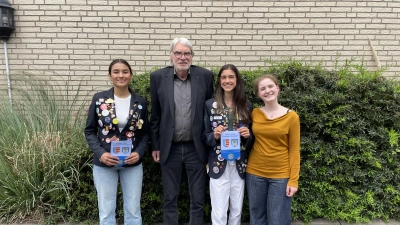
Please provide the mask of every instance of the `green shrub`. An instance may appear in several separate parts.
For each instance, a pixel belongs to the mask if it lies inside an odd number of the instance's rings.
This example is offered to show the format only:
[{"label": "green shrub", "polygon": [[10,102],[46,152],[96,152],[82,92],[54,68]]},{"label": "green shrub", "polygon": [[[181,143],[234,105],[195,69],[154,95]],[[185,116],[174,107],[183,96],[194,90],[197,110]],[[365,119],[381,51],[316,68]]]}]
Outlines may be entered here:
[{"label": "green shrub", "polygon": [[381,76],[379,72],[373,72],[366,70],[362,63],[358,64],[350,61],[336,71],[330,72],[318,67],[304,66],[300,62],[290,61],[283,64],[272,64],[269,70],[280,78],[282,91],[280,103],[295,110],[299,113],[301,121],[301,175],[299,192],[294,199],[294,218],[309,221],[314,218],[325,218],[331,220],[344,220],[350,222],[366,222],[372,219],[380,218],[384,219],[393,218],[399,219],[400,211],[400,152],[398,136],[400,129],[400,100],[398,96],[400,92],[396,88],[399,83]]},{"label": "green shrub", "polygon": [[[386,220],[390,218],[400,219],[400,149],[399,145],[400,113],[399,82],[381,76],[383,71],[368,71],[362,63],[358,64],[353,60],[348,60],[343,66],[337,65],[335,70],[329,71],[318,65],[303,64],[302,62],[289,59],[278,63],[270,61],[271,67],[250,71],[242,70],[241,73],[246,84],[245,90],[249,100],[257,107],[263,105],[254,93],[252,85],[255,78],[266,73],[273,73],[279,78],[281,90],[280,103],[298,112],[301,120],[301,170],[300,189],[293,202],[293,218],[308,221],[317,218],[325,218],[331,220],[344,220],[350,222],[364,222],[378,218]],[[162,191],[159,165],[155,164],[150,159],[145,162],[144,192],[142,203],[145,223],[150,224],[162,221]],[[189,221],[189,205],[186,180],[184,178],[181,190],[182,197],[179,202],[180,212],[180,221]],[[134,83],[142,84],[135,87],[138,93],[142,93],[149,100],[149,83],[149,73],[135,77]],[[249,220],[247,196],[245,198],[242,218],[244,222]],[[208,197],[206,204],[205,221],[210,221],[210,202]],[[219,68],[212,68],[214,75],[218,73]]]}]

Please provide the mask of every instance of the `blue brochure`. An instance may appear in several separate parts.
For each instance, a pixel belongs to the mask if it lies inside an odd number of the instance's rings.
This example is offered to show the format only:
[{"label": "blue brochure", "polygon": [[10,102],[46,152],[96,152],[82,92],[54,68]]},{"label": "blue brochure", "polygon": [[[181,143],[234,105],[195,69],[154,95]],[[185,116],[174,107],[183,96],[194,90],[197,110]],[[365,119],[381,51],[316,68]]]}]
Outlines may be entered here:
[{"label": "blue brochure", "polygon": [[131,154],[132,146],[132,140],[126,140],[124,141],[111,141],[111,150],[110,154],[113,156],[117,156],[119,159],[119,164],[116,166],[121,166],[125,165],[124,161],[126,157],[130,155]]},{"label": "blue brochure", "polygon": [[240,133],[237,131],[225,131],[221,133],[221,156],[229,161],[232,161],[240,158]]}]

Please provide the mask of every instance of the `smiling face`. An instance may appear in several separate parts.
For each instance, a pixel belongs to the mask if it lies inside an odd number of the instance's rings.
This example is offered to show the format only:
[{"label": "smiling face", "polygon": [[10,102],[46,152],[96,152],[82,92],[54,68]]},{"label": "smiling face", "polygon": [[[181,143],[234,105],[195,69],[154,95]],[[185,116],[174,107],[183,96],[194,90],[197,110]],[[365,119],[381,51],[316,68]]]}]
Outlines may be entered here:
[{"label": "smiling face", "polygon": [[120,62],[116,62],[111,68],[110,74],[109,74],[111,82],[113,83],[114,87],[124,88],[128,87],[132,77],[132,74],[128,66]]},{"label": "smiling face", "polygon": [[237,77],[234,71],[230,69],[223,70],[219,78],[221,86],[225,92],[233,92],[236,86],[237,82]]},{"label": "smiling face", "polygon": [[192,53],[189,47],[184,45],[180,43],[177,43],[173,49],[172,53],[171,51],[170,59],[173,63],[174,67],[177,72],[181,71],[185,71],[189,70],[190,67],[192,62]]},{"label": "smiling face", "polygon": [[279,93],[279,86],[272,80],[268,78],[264,78],[266,79],[261,80],[258,85],[258,95],[265,103],[275,101],[277,101]]}]

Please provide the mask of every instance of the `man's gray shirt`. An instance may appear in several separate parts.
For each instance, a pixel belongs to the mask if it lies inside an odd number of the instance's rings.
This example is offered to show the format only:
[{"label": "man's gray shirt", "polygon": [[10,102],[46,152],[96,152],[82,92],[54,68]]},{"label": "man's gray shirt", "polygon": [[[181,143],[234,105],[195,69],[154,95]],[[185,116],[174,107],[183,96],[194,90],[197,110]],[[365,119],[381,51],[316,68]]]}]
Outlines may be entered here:
[{"label": "man's gray shirt", "polygon": [[173,137],[173,141],[177,142],[178,141],[186,141],[193,140],[192,134],[191,123],[191,89],[190,74],[188,74],[186,80],[181,80],[175,73],[174,80],[174,88],[173,92],[174,96],[175,112],[175,127]]}]

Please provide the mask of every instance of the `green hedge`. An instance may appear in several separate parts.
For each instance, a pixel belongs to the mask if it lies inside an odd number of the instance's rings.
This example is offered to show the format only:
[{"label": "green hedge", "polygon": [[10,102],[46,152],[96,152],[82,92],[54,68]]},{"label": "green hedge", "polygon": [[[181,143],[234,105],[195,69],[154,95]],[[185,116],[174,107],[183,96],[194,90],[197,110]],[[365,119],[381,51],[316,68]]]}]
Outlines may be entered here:
[{"label": "green hedge", "polygon": [[[281,84],[280,104],[295,110],[299,114],[301,122],[301,172],[298,192],[293,199],[293,219],[307,222],[317,218],[323,218],[331,220],[343,220],[351,223],[368,221],[379,218],[384,220],[393,219],[400,219],[400,149],[399,144],[400,122],[400,85],[398,81],[382,77],[382,71],[369,71],[364,67],[363,62],[359,63],[350,60],[330,72],[319,65],[311,65],[289,59],[283,62],[270,62],[270,67],[249,71],[240,71],[246,83],[245,89],[249,100],[257,107],[263,103],[254,95],[252,85],[255,78],[263,74],[272,73],[277,76]],[[97,220],[97,210],[96,195],[92,179],[92,171],[90,166],[84,166],[80,172],[80,180],[74,183],[72,197],[64,207],[59,207],[53,214],[71,220],[92,222]],[[143,163],[144,167],[143,196],[141,202],[144,224],[162,223],[162,189],[160,165],[152,162],[150,148]],[[179,200],[179,218],[181,222],[189,222],[189,197],[186,174],[183,173],[181,190]],[[150,102],[149,72],[134,77],[133,84],[134,91],[144,97]],[[204,215],[205,221],[210,221],[210,201],[207,189],[206,209]],[[249,221],[247,196],[245,196],[242,220]],[[123,221],[121,193],[119,193],[118,210],[118,220]],[[82,151],[90,152],[83,138],[78,141],[82,146]],[[218,73],[218,68],[213,68],[214,75]]]},{"label": "green hedge", "polygon": [[[319,65],[314,66],[290,59],[284,62],[270,62],[271,66],[251,71],[240,71],[246,83],[246,92],[249,100],[259,107],[263,103],[254,95],[252,85],[254,79],[262,74],[273,73],[279,78],[281,90],[280,99],[281,104],[294,110],[299,114],[301,121],[301,172],[298,192],[293,201],[293,219],[308,221],[317,218],[323,218],[331,220],[343,220],[349,222],[365,222],[378,218],[385,219],[400,219],[400,149],[399,144],[400,122],[400,87],[399,82],[381,76],[382,71],[369,71],[361,64],[349,61],[344,65],[331,71],[326,70]],[[144,173],[142,207],[142,213],[145,225],[162,221],[162,191],[160,165],[153,163],[149,151],[144,162]],[[189,197],[186,174],[183,172],[181,191],[179,202],[179,219],[183,222],[189,221]],[[134,77],[133,83],[134,91],[150,101],[149,78],[150,71]],[[204,221],[210,221],[210,202],[208,189]],[[248,221],[249,217],[247,197],[245,197],[242,220]],[[94,202],[86,209],[91,213],[96,210]],[[88,200],[94,201],[95,195],[92,187],[93,194]],[[122,204],[118,208],[122,219]],[[214,75],[218,73],[218,68],[213,68]],[[83,217],[87,214],[81,212]]]}]

